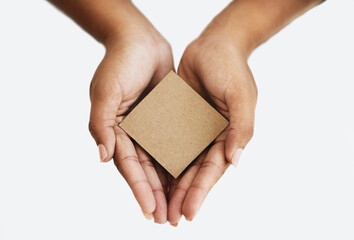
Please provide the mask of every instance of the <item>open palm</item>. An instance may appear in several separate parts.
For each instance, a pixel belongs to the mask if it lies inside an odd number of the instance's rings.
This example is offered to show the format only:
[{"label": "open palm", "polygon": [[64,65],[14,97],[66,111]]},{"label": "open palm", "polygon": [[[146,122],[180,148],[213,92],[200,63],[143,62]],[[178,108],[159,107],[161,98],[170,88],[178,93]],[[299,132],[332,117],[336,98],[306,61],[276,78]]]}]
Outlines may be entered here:
[{"label": "open palm", "polygon": [[174,180],[171,184],[169,195],[169,220],[171,224],[177,224],[183,214],[187,220],[193,219],[210,190],[223,174],[231,163],[236,165],[241,152],[253,135],[254,113],[257,97],[257,89],[251,73],[245,60],[232,45],[227,43],[224,39],[213,39],[204,41],[198,40],[189,45],[184,54],[181,60],[178,71],[179,75],[188,82],[188,84],[219,111],[223,115],[230,120],[230,124],[217,138],[208,149],[203,152],[179,179]]},{"label": "open palm", "polygon": [[92,102],[89,129],[99,148],[101,161],[106,162],[113,158],[116,166],[128,183],[144,214],[149,219],[154,218],[156,223],[164,223],[167,219],[166,184],[166,172],[159,165],[155,165],[150,156],[128,137],[125,132],[120,129],[118,125],[141,98],[161,80],[173,67],[173,60],[170,46],[164,39],[141,14],[137,13],[129,23],[135,25],[128,28],[133,30],[125,33],[107,47],[106,54],[95,74],[90,87],[90,97]]}]

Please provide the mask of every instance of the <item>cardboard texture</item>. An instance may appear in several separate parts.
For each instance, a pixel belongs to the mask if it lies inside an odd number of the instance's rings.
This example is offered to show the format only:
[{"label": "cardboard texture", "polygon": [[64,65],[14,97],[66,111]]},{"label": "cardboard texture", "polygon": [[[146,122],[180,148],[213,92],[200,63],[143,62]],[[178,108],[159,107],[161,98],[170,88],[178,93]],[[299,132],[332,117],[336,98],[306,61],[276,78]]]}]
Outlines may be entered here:
[{"label": "cardboard texture", "polygon": [[171,71],[124,119],[119,126],[129,135],[157,161],[176,179],[186,167],[228,126],[228,121],[211,106],[182,79],[175,73]]}]

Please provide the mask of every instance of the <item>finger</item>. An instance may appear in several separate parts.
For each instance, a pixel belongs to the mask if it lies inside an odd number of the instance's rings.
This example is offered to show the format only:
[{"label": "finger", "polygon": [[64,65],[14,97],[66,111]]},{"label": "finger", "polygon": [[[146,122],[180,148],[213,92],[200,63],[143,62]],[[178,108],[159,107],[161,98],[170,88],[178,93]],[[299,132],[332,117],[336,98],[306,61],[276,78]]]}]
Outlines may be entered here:
[{"label": "finger", "polygon": [[89,129],[92,136],[95,140],[99,148],[100,158],[101,162],[106,162],[113,158],[115,147],[115,135],[113,127],[114,127],[117,113],[122,97],[121,89],[113,75],[112,77],[113,62],[110,62],[107,55],[98,68],[95,74],[90,87],[91,111],[90,116]]},{"label": "finger", "polygon": [[147,177],[140,163],[135,149],[133,144],[129,138],[123,130],[116,129],[117,135],[116,142],[116,148],[114,160],[117,168],[125,179],[130,187],[136,199],[140,206],[142,211],[147,218],[151,219],[156,208],[156,203],[153,191],[151,187]]},{"label": "finger", "polygon": [[182,177],[182,176],[181,174],[178,178],[174,178],[171,174],[169,180],[170,185],[169,186],[168,197],[168,201],[170,202],[173,195],[176,189],[178,184]]},{"label": "finger", "polygon": [[177,226],[182,216],[182,208],[185,197],[190,187],[198,172],[203,161],[205,156],[205,152],[203,152],[196,160],[187,170],[180,179],[177,184],[173,185],[173,189],[170,189],[172,195],[170,201],[169,200],[168,213],[168,219],[171,225],[176,226]]},{"label": "finger", "polygon": [[241,154],[243,150],[253,136],[254,128],[255,112],[256,102],[257,96],[255,96],[256,93],[252,87],[239,85],[236,87],[230,86],[230,94],[226,94],[226,103],[229,110],[230,116],[230,123],[227,130],[229,131],[225,144],[225,149],[226,155],[228,162],[236,166],[237,166]]},{"label": "finger", "polygon": [[177,178],[175,178],[171,175],[169,175],[170,177],[170,184],[168,193],[168,197],[169,201],[170,201],[177,187],[183,176],[187,174],[193,166],[197,166],[200,167],[202,162],[204,159],[206,155],[207,151],[207,149],[206,149],[197,157],[195,161],[191,163],[189,167],[185,170],[185,173],[179,174],[181,175]]},{"label": "finger", "polygon": [[207,154],[197,174],[186,195],[185,198],[182,209],[182,213],[189,222],[193,219],[200,208],[208,193],[214,185],[220,178],[226,170],[229,165],[225,159],[224,146],[224,141],[219,141],[213,145]]},{"label": "finger", "polygon": [[156,203],[156,207],[154,212],[153,213],[154,221],[161,224],[165,223],[167,220],[167,202],[165,193],[164,193],[162,185],[158,175],[154,166],[151,160],[151,158],[140,146],[136,145],[136,151],[141,165],[150,184]]},{"label": "finger", "polygon": [[161,184],[167,200],[168,188],[168,177],[167,173],[160,164],[155,161],[154,160],[154,165],[158,176],[160,180]]}]

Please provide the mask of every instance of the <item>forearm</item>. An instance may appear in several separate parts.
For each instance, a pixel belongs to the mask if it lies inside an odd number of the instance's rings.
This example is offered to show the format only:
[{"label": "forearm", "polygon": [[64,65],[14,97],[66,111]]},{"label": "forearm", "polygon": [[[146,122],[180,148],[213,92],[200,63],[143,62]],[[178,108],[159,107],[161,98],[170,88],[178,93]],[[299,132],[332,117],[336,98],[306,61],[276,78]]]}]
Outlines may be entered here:
[{"label": "forearm", "polygon": [[258,46],[264,42],[296,18],[318,4],[323,0],[242,0],[235,0],[220,14],[218,15],[205,31],[206,34],[209,28],[215,29],[215,25],[220,25],[224,35],[229,36],[244,51],[246,56],[247,56]]},{"label": "forearm", "polygon": [[99,0],[101,1],[93,0],[48,0],[70,17],[76,22],[85,30],[100,42],[105,43],[110,37],[118,34],[128,27],[127,25],[129,15],[137,12],[132,6],[131,0]]}]

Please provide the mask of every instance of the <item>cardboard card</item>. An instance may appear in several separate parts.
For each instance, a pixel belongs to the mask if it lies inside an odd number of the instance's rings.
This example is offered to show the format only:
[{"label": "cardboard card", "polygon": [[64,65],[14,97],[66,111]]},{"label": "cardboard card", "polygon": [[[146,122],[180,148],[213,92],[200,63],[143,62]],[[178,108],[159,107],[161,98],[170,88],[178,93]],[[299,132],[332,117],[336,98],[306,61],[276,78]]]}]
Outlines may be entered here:
[{"label": "cardboard card", "polygon": [[182,79],[175,73],[172,70],[124,119],[119,126],[129,135],[158,162],[176,179],[186,167],[228,126],[228,121],[220,114],[196,92]]}]

